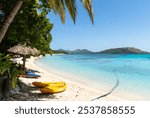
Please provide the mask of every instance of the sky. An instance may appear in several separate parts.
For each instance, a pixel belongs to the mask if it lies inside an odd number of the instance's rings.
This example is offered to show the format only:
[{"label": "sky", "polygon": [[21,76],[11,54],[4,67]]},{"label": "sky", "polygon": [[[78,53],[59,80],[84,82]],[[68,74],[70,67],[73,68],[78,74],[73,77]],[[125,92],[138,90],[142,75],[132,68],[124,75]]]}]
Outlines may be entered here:
[{"label": "sky", "polygon": [[53,49],[63,49],[68,50],[83,49],[87,49],[93,51],[100,51],[105,49],[123,47],[135,47],[141,49],[145,51],[150,51],[150,0],[93,0],[94,20],[94,24],[93,26],[91,22],[86,10],[83,7],[80,1],[81,0],[77,0],[78,15],[77,16],[76,22],[75,26],[74,24],[70,17],[68,13],[67,14],[66,19],[66,23],[62,24],[60,19],[59,16],[53,15],[55,14],[51,12],[48,16],[50,20],[50,22],[54,24],[54,27],[51,32],[53,37],[52,42],[49,46]]}]

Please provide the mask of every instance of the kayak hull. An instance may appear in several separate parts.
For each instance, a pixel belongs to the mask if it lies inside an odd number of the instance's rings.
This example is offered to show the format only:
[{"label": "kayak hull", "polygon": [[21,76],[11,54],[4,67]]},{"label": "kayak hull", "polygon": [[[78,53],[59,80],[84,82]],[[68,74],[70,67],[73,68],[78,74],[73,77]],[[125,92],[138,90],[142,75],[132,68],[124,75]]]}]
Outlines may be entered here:
[{"label": "kayak hull", "polygon": [[62,86],[67,84],[64,82],[32,82],[33,85],[37,87],[41,88],[49,86],[58,86],[62,85]]},{"label": "kayak hull", "polygon": [[66,90],[66,86],[46,86],[48,87],[40,88],[41,93],[46,94],[51,94],[58,93],[62,92]]},{"label": "kayak hull", "polygon": [[33,82],[32,84],[35,86],[40,88],[41,93],[46,94],[50,94],[59,93],[65,91],[67,87],[65,82]]}]

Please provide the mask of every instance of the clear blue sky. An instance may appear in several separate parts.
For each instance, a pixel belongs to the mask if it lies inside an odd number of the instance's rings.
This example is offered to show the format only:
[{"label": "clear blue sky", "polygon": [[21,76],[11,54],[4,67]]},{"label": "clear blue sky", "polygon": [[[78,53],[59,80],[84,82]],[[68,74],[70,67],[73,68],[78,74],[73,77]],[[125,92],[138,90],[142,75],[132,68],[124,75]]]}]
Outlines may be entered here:
[{"label": "clear blue sky", "polygon": [[122,47],[136,47],[146,51],[150,51],[150,0],[93,0],[94,18],[94,27],[90,21],[89,17],[81,4],[79,0],[77,0],[78,2],[78,12],[76,25],[74,25],[69,15],[67,14],[66,20],[66,24],[62,24],[60,18],[52,13],[50,13],[48,17],[49,17],[51,22],[54,23],[54,27],[52,30],[53,42],[52,40],[51,47],[53,49],[65,49],[69,50],[80,49],[88,49],[94,51],[99,51],[104,49]]}]

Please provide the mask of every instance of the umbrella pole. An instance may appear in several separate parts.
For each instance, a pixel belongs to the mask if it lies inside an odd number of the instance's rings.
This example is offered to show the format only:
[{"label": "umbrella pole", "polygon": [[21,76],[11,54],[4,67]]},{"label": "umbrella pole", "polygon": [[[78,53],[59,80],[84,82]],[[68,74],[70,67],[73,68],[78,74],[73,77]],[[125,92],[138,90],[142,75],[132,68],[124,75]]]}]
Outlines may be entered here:
[{"label": "umbrella pole", "polygon": [[25,66],[26,56],[24,54],[23,59],[23,70],[25,70]]}]

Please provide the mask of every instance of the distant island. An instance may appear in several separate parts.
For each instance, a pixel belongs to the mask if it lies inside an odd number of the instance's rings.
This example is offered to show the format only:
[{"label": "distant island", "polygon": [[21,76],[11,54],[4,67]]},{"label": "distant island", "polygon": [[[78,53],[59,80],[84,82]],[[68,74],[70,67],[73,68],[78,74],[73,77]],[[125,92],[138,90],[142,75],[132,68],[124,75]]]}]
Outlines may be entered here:
[{"label": "distant island", "polygon": [[143,51],[139,49],[132,47],[124,47],[122,48],[114,48],[108,49],[101,51],[97,52],[93,52],[86,49],[80,49],[72,50],[74,51],[60,49],[56,51],[56,50],[54,51],[58,53],[69,54],[150,54],[150,52]]},{"label": "distant island", "polygon": [[106,54],[149,54],[149,52],[143,51],[139,49],[132,47],[126,47],[122,48],[115,48],[104,50],[97,53]]},{"label": "distant island", "polygon": [[68,50],[58,49],[60,50],[54,50],[53,52],[56,54],[55,52],[59,53],[68,54],[91,54],[96,53],[91,51],[90,51],[86,49],[77,49],[72,51]]}]

